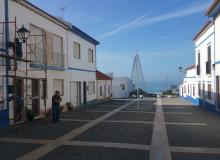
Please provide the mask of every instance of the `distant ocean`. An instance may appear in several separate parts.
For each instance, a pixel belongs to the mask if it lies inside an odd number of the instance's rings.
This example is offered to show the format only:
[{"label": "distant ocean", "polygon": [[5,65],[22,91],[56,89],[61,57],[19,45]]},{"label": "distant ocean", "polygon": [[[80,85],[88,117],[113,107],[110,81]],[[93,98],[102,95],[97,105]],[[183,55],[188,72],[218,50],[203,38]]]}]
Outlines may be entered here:
[{"label": "distant ocean", "polygon": [[166,90],[169,89],[170,89],[171,85],[178,85],[174,83],[159,82],[148,82],[150,83],[146,83],[146,92],[151,93],[161,93]]}]

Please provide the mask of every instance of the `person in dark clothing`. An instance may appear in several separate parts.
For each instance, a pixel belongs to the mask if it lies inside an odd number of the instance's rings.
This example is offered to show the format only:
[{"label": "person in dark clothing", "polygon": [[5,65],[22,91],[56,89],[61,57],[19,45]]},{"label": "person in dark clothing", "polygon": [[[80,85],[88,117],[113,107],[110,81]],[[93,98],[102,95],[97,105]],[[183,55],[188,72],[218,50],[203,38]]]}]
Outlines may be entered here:
[{"label": "person in dark clothing", "polygon": [[59,91],[55,91],[55,95],[53,95],[52,100],[52,115],[53,123],[58,122],[59,122],[60,107],[60,103],[62,100],[60,96],[60,95]]}]

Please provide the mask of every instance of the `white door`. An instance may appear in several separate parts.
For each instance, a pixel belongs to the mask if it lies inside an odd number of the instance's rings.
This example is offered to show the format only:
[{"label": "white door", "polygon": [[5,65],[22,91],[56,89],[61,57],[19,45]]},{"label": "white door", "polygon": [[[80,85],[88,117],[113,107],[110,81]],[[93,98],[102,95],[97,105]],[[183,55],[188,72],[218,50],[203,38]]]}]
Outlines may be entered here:
[{"label": "white door", "polygon": [[81,104],[81,82],[71,82],[70,84],[71,102],[73,106],[80,106]]}]

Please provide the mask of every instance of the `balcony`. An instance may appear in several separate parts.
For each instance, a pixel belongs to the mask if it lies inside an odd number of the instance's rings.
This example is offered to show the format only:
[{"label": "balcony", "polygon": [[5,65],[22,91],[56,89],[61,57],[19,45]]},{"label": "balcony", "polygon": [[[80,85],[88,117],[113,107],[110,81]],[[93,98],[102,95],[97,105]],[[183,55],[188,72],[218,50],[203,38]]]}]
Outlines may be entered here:
[{"label": "balcony", "polygon": [[197,65],[197,75],[200,75],[200,65]]},{"label": "balcony", "polygon": [[44,49],[38,47],[34,47],[36,48],[30,49],[29,57],[30,55],[30,60],[34,62],[31,64],[35,64],[30,66],[33,66],[31,67],[36,66],[34,67],[39,66],[41,68],[45,68],[46,64],[48,68],[59,67],[64,67],[64,54],[55,52],[48,52],[46,51],[48,50]]},{"label": "balcony", "polygon": [[50,64],[49,65],[57,67],[64,67],[64,54],[60,53],[53,52],[52,56],[52,60]]},{"label": "balcony", "polygon": [[211,61],[207,61],[206,64],[206,74],[211,74]]}]

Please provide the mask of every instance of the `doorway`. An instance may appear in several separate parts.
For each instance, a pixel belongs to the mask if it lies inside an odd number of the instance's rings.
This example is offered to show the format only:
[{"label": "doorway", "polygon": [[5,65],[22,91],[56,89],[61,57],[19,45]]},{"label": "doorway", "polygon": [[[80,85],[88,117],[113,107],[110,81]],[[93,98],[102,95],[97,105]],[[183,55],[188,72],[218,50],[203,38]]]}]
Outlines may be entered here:
[{"label": "doorway", "polygon": [[219,110],[220,108],[220,95],[219,91],[220,93],[220,87],[219,89],[220,85],[220,83],[219,85],[220,81],[219,76],[216,76],[216,110]]},{"label": "doorway", "polygon": [[71,90],[70,88],[71,94],[70,92],[71,98],[71,102],[73,106],[80,106],[81,104],[81,82],[79,81],[75,82],[71,82],[70,84]]},{"label": "doorway", "polygon": [[17,122],[22,121],[22,112],[24,107],[24,103],[23,96],[24,96],[23,91],[24,93],[23,88],[23,80],[21,79],[16,79],[15,82],[16,83],[15,86],[15,92],[16,100],[14,106],[14,121]]},{"label": "doorway", "polygon": [[202,102],[204,108],[205,106],[205,100],[206,102],[205,95],[205,84],[203,82],[203,91],[202,89],[203,97],[203,104]]},{"label": "doorway", "polygon": [[39,79],[32,79],[32,110],[34,114],[35,118],[37,116],[39,116],[40,112],[40,83]]},{"label": "doorway", "polygon": [[87,84],[84,80],[83,85],[83,104],[85,105],[87,102]]}]

